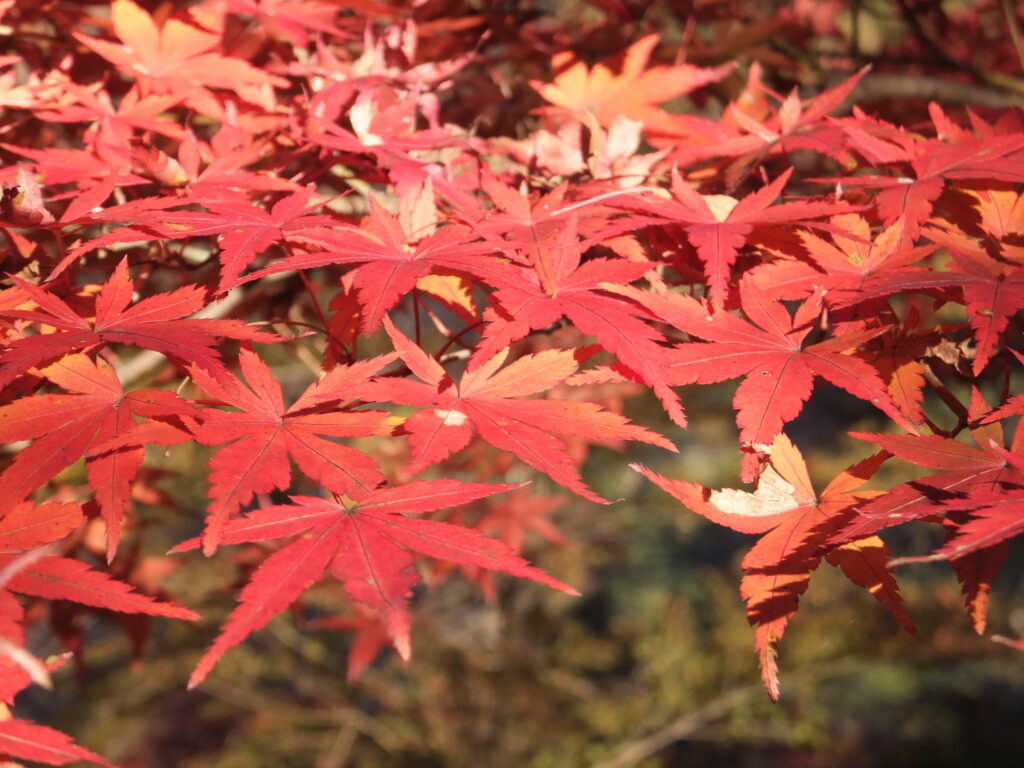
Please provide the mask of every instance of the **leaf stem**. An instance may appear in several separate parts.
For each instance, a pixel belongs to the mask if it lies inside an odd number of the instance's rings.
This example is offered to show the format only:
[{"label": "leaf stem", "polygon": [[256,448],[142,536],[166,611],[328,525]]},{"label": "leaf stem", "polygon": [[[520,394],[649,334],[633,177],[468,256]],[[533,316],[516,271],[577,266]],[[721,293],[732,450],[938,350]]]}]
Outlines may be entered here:
[{"label": "leaf stem", "polygon": [[435,355],[436,358],[440,359],[441,357],[451,345],[457,341],[468,332],[483,325],[485,321],[481,320],[467,326],[449,338],[442,346]]},{"label": "leaf stem", "polygon": [[417,346],[421,346],[421,332],[420,319],[419,296],[418,288],[414,287],[412,293],[412,298],[414,322],[414,333]]},{"label": "leaf stem", "polygon": [[605,200],[625,195],[629,195],[644,192],[652,192],[657,194],[663,192],[659,188],[642,186],[625,189],[616,190],[582,201],[564,207],[551,212],[550,217],[559,216]]},{"label": "leaf stem", "polygon": [[920,361],[926,380],[938,396],[956,416],[958,421],[950,436],[957,434],[967,425],[969,418],[967,410],[963,405],[946,387],[934,372],[925,360]]}]

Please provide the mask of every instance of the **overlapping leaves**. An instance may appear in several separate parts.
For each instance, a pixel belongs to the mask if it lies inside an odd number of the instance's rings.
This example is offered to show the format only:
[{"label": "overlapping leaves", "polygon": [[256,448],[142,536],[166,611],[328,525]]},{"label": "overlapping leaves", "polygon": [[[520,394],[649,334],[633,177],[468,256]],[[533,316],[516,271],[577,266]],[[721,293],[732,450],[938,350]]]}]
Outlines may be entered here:
[{"label": "overlapping leaves", "polygon": [[[408,658],[411,590],[421,583],[415,557],[520,576],[571,592],[457,516],[476,501],[511,488],[520,512],[482,515],[520,549],[524,529],[562,540],[540,516],[556,503],[503,475],[535,473],[591,502],[605,501],[584,480],[589,446],[637,441],[672,451],[672,442],[621,415],[615,388],[649,390],[678,427],[687,425],[678,388],[741,379],[734,402],[745,479],[756,491],[714,491],[645,470],[647,476],[712,521],[762,536],[745,558],[742,588],[769,692],[778,695],[775,649],[820,561],[833,562],[909,627],[877,532],[914,520],[939,520],[948,537],[936,551],[903,558],[952,561],[979,632],[993,578],[1021,524],[1022,455],[1020,337],[1024,304],[1024,127],[1014,111],[963,127],[933,104],[931,127],[910,131],[864,114],[830,119],[867,73],[863,70],[814,98],[771,94],[752,65],[743,91],[716,119],[671,113],[661,105],[725,79],[733,63],[683,64],[652,35],[591,66],[570,50],[554,54],[550,77],[531,83],[544,102],[545,129],[523,121],[512,138],[449,123],[459,75],[489,57],[485,34],[470,45],[438,38],[416,8],[308,1],[165,4],[151,14],[131,0],[114,0],[109,10],[58,3],[61,62],[26,83],[2,73],[3,104],[19,117],[5,126],[5,147],[19,163],[5,168],[0,223],[7,246],[0,298],[0,517],[0,636],[20,645],[24,618],[20,597],[70,600],[113,611],[193,619],[189,610],[144,597],[82,560],[54,553],[98,515],[111,561],[122,538],[147,535],[132,525],[134,498],[162,498],[147,478],[146,446],[209,445],[207,527],[182,549],[257,542],[269,550],[190,682],[198,685],[222,656],[327,575],[340,582],[375,650],[385,636]],[[782,432],[804,410],[819,379],[859,399],[873,425],[853,435],[882,450],[815,493],[803,458]],[[34,725],[0,718],[0,752],[54,764],[97,757]],[[886,490],[860,488],[892,456],[934,472]],[[241,319],[287,328],[295,339],[269,353],[251,346],[282,339]],[[809,169],[837,186],[815,196]],[[54,752],[16,750],[17,737]],[[35,12],[21,2],[11,23]],[[453,507],[446,521],[425,517]]]}]

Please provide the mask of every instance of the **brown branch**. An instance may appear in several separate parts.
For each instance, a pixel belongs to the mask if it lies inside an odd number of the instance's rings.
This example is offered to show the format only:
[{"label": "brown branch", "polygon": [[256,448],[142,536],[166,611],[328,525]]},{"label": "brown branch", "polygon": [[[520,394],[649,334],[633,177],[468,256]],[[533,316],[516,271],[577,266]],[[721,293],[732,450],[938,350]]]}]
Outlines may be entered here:
[{"label": "brown branch", "polygon": [[917,99],[945,103],[976,105],[997,109],[1024,105],[1024,91],[982,86],[970,83],[952,81],[938,76],[905,74],[878,74],[870,73],[861,80],[856,90],[856,102]]},{"label": "brown branch", "polygon": [[590,768],[630,768],[645,759],[654,755],[674,743],[690,736],[705,726],[727,714],[744,700],[760,690],[760,686],[747,686],[727,692],[695,711],[682,716],[672,723],[647,737],[620,746],[613,757],[608,760],[595,764]]},{"label": "brown branch", "polygon": [[[736,688],[726,692],[694,711],[683,715],[665,727],[646,737],[621,745],[610,759],[591,765],[591,768],[629,768],[654,755],[674,743],[689,737],[710,723],[726,715],[745,700],[763,690],[760,685],[750,685]],[[790,679],[818,680],[850,674],[861,668],[863,662],[856,658],[846,658],[837,661],[809,667],[790,675]]]},{"label": "brown branch", "polygon": [[957,418],[957,424],[952,430],[944,433],[951,437],[959,433],[969,422],[969,414],[967,409],[960,401],[942,382],[928,363],[922,360],[920,363],[927,383]]},{"label": "brown branch", "polygon": [[1014,5],[1013,0],[1002,0],[1002,6],[1008,29],[1013,44],[1018,56],[1022,71],[1024,71],[1024,41]]},{"label": "brown branch", "polygon": [[903,18],[918,39],[931,50],[934,56],[946,66],[969,74],[980,82],[996,88],[1024,95],[1024,81],[1010,76],[980,70],[969,63],[960,61],[949,55],[942,43],[934,34],[932,30],[926,28],[917,12],[906,0],[898,0],[897,4]]}]

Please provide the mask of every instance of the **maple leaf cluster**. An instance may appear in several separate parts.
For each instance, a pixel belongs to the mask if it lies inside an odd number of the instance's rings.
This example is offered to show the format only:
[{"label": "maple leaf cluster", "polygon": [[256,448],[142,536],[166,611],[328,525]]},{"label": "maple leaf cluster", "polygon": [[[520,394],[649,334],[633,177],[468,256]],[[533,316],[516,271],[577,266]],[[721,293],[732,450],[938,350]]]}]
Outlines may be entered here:
[{"label": "maple leaf cluster", "polygon": [[[634,466],[691,510],[741,532],[763,534],[744,559],[741,585],[767,690],[778,697],[777,645],[821,561],[837,566],[912,631],[879,531],[914,520],[936,521],[947,531],[943,547],[915,559],[949,560],[961,580],[973,627],[984,633],[990,586],[1013,538],[1024,531],[1024,450],[1021,324],[1024,300],[1024,115],[1018,109],[956,121],[933,102],[929,124],[903,128],[860,110],[835,117],[867,72],[850,69],[842,82],[810,99],[772,92],[759,65],[681,63],[655,34],[641,37],[615,57],[589,63],[568,50],[553,57],[551,77],[528,81],[539,112],[515,139],[446,120],[461,79],[493,64],[487,18],[466,16],[447,46],[437,36],[459,27],[423,3],[374,7],[358,2],[220,0],[146,8],[130,0],[62,8],[58,34],[27,37],[17,56],[0,57],[5,106],[0,307],[0,608],[4,703],[45,666],[24,649],[25,601],[64,601],[106,613],[195,620],[199,615],[170,601],[136,561],[148,506],[163,505],[193,515],[157,471],[161,451],[207,457],[208,505],[176,552],[258,544],[262,559],[188,683],[198,686],[223,655],[321,582],[336,582],[348,610],[317,625],[357,633],[349,666],[354,679],[387,643],[409,659],[412,599],[455,567],[491,594],[490,572],[523,577],[572,595],[576,590],[523,560],[524,532],[565,543],[548,516],[559,504],[556,487],[596,504],[609,503],[583,480],[589,448],[641,442],[674,453],[672,440],[621,415],[622,395],[650,392],[675,428],[688,425],[680,387],[741,380],[733,400],[745,490],[715,490]],[[818,491],[785,428],[802,412],[818,381],[842,388],[878,416],[879,434],[853,433],[872,454]],[[10,717],[0,709],[0,755],[52,764],[101,759],[48,729]],[[665,104],[728,81],[735,94],[717,120],[670,112]],[[893,459],[936,471],[885,490],[863,488],[883,464]],[[15,28],[35,23],[33,3],[5,2],[0,20]],[[27,54],[53,65],[25,78]]]}]

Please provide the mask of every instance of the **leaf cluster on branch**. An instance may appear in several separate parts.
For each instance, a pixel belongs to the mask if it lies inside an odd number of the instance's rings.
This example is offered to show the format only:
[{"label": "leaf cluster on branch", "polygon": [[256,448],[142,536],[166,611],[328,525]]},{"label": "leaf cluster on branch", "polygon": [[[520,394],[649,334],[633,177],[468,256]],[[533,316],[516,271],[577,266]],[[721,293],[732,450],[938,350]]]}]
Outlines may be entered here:
[{"label": "leaf cluster on branch", "polygon": [[[622,398],[650,392],[674,430],[698,419],[677,388],[742,379],[734,398],[743,489],[714,490],[633,465],[693,512],[738,531],[761,535],[743,560],[742,593],[768,693],[779,696],[777,645],[821,561],[834,564],[913,632],[880,531],[918,519],[944,526],[945,544],[912,560],[948,560],[959,576],[973,627],[983,634],[991,582],[1024,524],[1023,380],[1024,238],[1024,115],[1019,108],[958,116],[932,102],[928,122],[899,126],[858,107],[840,111],[869,73],[850,55],[842,81],[811,98],[773,92],[761,65],[692,43],[701,65],[685,61],[656,35],[635,34],[617,54],[586,61],[562,39],[503,38],[504,11],[446,13],[440,2],[396,5],[310,0],[209,0],[192,4],[42,3],[0,1],[0,21],[21,34],[0,59],[3,269],[0,285],[0,595],[0,700],[7,703],[46,666],[25,651],[26,601],[69,601],[82,611],[197,620],[133,568],[153,504],[194,520],[196,533],[173,552],[260,543],[261,560],[187,684],[200,685],[221,657],[323,580],[339,582],[350,612],[319,623],[355,632],[349,671],[357,677],[387,642],[410,658],[410,602],[456,568],[492,594],[491,573],[508,573],[575,595],[575,589],[523,560],[523,531],[565,541],[546,516],[558,503],[554,488],[606,505],[581,472],[591,447],[641,443],[674,453],[671,439],[622,415]],[[852,433],[873,453],[816,491],[803,457],[785,432],[822,380],[849,392],[877,415],[878,434]],[[0,704],[0,755],[50,764],[102,759],[49,729],[15,718]],[[178,488],[148,471],[185,445],[208,446],[208,504],[196,515]],[[503,129],[501,98],[481,96],[481,125],[461,120],[482,80],[525,101],[514,134]],[[934,471],[884,490],[864,486],[890,460]],[[714,92],[727,103],[716,118],[679,111]],[[559,49],[546,71],[539,62],[547,44]],[[518,56],[530,64],[511,76],[504,64]]]}]

